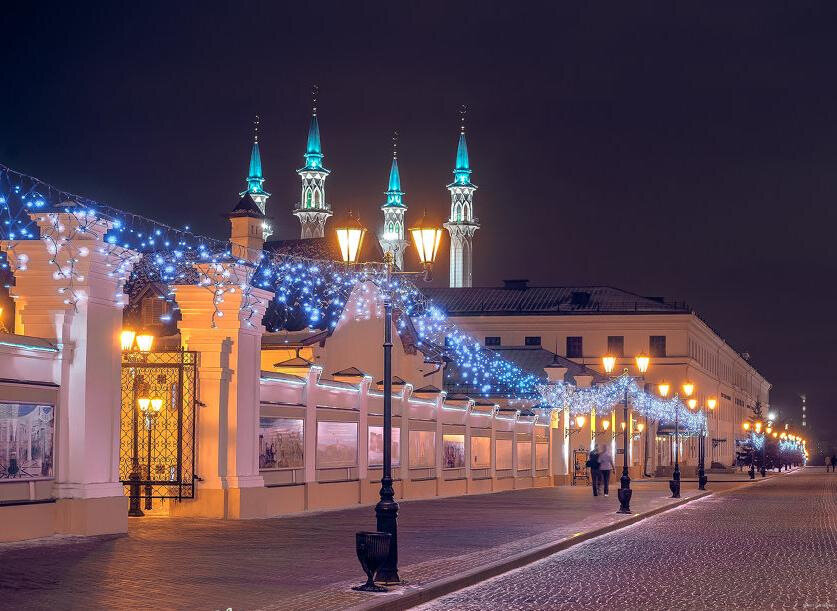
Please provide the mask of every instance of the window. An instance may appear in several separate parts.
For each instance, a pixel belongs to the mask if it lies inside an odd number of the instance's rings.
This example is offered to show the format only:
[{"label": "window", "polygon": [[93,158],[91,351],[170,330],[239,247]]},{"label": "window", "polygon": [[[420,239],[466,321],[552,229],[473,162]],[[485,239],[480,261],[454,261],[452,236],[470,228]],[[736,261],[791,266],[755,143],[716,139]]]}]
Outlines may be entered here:
[{"label": "window", "polygon": [[650,357],[666,357],[666,336],[649,336],[649,341]]},{"label": "window", "polygon": [[501,344],[501,338],[498,336],[487,336],[485,339],[485,346],[500,346]]},{"label": "window", "polygon": [[525,336],[525,346],[541,346],[541,336]]},{"label": "window", "polygon": [[315,190],[314,193],[314,206],[319,207],[321,199],[319,190]]},{"label": "window", "polygon": [[164,315],[168,313],[168,309],[166,301],[158,297],[147,297],[142,301],[141,312],[141,318],[143,326],[159,325],[163,323],[161,319]]},{"label": "window", "polygon": [[307,192],[306,190],[305,201],[305,208],[311,208],[312,206],[312,193],[309,189]]},{"label": "window", "polygon": [[566,338],[566,356],[569,358],[582,358],[583,354],[583,346],[582,337],[578,336],[571,336]]},{"label": "window", "polygon": [[624,357],[624,336],[608,336],[607,347],[608,354],[617,357]]}]

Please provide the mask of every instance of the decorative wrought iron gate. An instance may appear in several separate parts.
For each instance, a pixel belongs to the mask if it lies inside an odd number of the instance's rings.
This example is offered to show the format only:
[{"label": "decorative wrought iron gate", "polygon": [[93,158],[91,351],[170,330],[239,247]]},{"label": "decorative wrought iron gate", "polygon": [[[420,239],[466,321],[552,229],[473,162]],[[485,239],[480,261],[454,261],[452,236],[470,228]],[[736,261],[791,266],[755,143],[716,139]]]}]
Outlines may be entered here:
[{"label": "decorative wrought iron gate", "polygon": [[139,497],[145,498],[145,509],[151,509],[151,498],[194,498],[195,462],[195,449],[197,353],[188,351],[146,352],[127,351],[122,355],[121,391],[120,479],[125,486],[125,495],[132,497],[132,511],[139,506]]}]

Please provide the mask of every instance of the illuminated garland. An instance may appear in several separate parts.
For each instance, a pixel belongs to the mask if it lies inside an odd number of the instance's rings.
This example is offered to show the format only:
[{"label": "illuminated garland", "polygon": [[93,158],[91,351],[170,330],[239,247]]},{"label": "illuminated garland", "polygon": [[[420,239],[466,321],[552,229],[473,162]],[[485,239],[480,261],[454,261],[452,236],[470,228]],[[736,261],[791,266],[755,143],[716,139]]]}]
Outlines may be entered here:
[{"label": "illuminated garland", "polygon": [[[265,323],[271,330],[296,325],[332,330],[346,316],[365,317],[381,315],[383,290],[389,294],[397,311],[407,315],[396,318],[401,331],[411,322],[417,335],[417,348],[434,351],[458,363],[462,377],[486,395],[500,388],[521,395],[534,395],[539,378],[488,350],[449,321],[440,309],[432,305],[412,282],[396,275],[387,283],[383,266],[374,263],[349,269],[338,263],[283,255],[263,256],[257,266],[231,256],[229,243],[193,234],[187,226],[181,230],[69,193],[0,165],[0,239],[8,240],[7,249],[12,258],[1,265],[23,273],[28,262],[14,255],[16,240],[42,239],[55,254],[56,278],[65,279],[58,291],[67,295],[66,302],[74,306],[84,297],[75,287],[82,279],[73,266],[84,252],[72,243],[95,223],[109,224],[101,252],[115,257],[114,274],[127,281],[126,290],[131,294],[133,286],[157,282],[169,287],[165,297],[176,311],[175,284],[197,284],[212,292],[215,309],[211,322],[214,326],[225,296],[239,290],[243,292],[244,321],[252,327],[256,301],[249,292],[253,286],[275,292]],[[57,212],[63,212],[73,217],[75,230],[68,233],[61,225]],[[354,312],[344,311],[348,299],[355,287],[362,287]],[[49,228],[42,233],[32,217],[35,212],[44,214],[36,218],[49,221]],[[124,278],[130,263],[134,267],[129,278]]]},{"label": "illuminated garland", "polygon": [[[147,282],[159,282],[169,287],[166,299],[174,304],[173,284],[199,284],[212,292],[215,309],[211,320],[214,327],[216,317],[223,315],[219,307],[225,294],[240,290],[245,294],[242,303],[246,323],[251,326],[256,304],[250,293],[250,278],[256,269],[249,262],[232,257],[228,242],[205,237],[192,233],[187,225],[182,231],[138,215],[127,213],[78,195],[57,189],[39,180],[0,165],[0,238],[7,242],[6,249],[9,255],[0,265],[15,271],[25,271],[28,263],[26,255],[15,255],[16,242],[20,240],[42,239],[53,258],[50,263],[56,266],[54,278],[63,281],[57,292],[65,296],[65,303],[74,307],[86,296],[76,289],[76,283],[82,280],[74,267],[80,258],[88,255],[73,242],[90,234],[97,223],[108,227],[100,252],[114,261],[112,274],[124,280],[131,265],[141,268],[140,276]],[[232,273],[233,263],[250,269],[244,273]],[[70,226],[66,227],[57,213],[69,214]],[[40,221],[44,228],[40,230],[36,221]]]},{"label": "illuminated garland", "polygon": [[[456,363],[461,381],[485,395],[504,393],[521,397],[541,397],[548,409],[568,409],[573,413],[594,409],[604,415],[622,400],[626,388],[635,411],[657,420],[673,421],[678,410],[683,431],[698,432],[706,425],[702,414],[690,412],[677,397],[665,400],[641,391],[633,379],[625,375],[608,384],[582,389],[563,383],[543,385],[541,376],[530,373],[485,347],[451,322],[440,308],[431,303],[409,279],[396,275],[388,280],[383,265],[372,263],[349,267],[339,263],[263,252],[257,265],[232,256],[229,242],[196,235],[187,227],[178,229],[56,189],[45,183],[0,165],[0,238],[7,241],[6,248],[11,257],[1,264],[21,273],[26,270],[26,257],[14,254],[17,240],[42,239],[53,256],[56,279],[63,279],[59,292],[66,295],[65,302],[74,306],[84,297],[75,284],[82,281],[75,267],[80,258],[89,255],[76,242],[83,235],[90,233],[95,225],[108,227],[101,250],[113,263],[112,274],[127,281],[126,290],[131,294],[135,285],[157,282],[169,287],[164,298],[176,309],[175,284],[200,285],[212,293],[214,308],[212,327],[223,313],[221,306],[226,296],[242,291],[242,320],[252,327],[259,303],[251,291],[254,286],[275,293],[263,321],[268,330],[306,327],[333,330],[345,317],[366,318],[382,316],[383,292],[393,301],[399,331],[415,330],[419,350]],[[72,227],[65,227],[57,211],[70,215]],[[347,311],[346,305],[353,294],[356,298],[353,311]],[[34,219],[40,220],[44,230],[40,231]]]},{"label": "illuminated garland", "polygon": [[698,434],[706,429],[705,413],[690,410],[677,396],[667,399],[658,397],[641,389],[634,378],[625,373],[607,383],[585,388],[581,388],[562,382],[538,385],[538,389],[543,403],[556,409],[568,409],[571,415],[582,413],[590,413],[593,408],[597,415],[608,415],[616,407],[623,403],[626,389],[628,394],[629,405],[634,412],[653,420],[674,423],[677,418],[681,429],[686,434]]}]

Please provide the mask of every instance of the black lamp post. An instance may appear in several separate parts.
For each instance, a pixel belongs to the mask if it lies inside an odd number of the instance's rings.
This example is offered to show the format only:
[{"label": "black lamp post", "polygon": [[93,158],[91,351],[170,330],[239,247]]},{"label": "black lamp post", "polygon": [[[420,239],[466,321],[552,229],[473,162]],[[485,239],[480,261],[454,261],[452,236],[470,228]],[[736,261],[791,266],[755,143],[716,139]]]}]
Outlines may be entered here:
[{"label": "black lamp post", "polygon": [[[442,229],[431,225],[426,214],[418,226],[410,229],[419,258],[423,268],[422,272],[393,272],[393,252],[387,251],[384,255],[384,281],[381,289],[384,307],[383,378],[384,382],[383,439],[383,464],[380,495],[380,499],[375,508],[377,531],[390,534],[389,555],[378,570],[376,580],[386,584],[397,584],[401,582],[398,570],[397,520],[399,507],[394,498],[391,449],[392,429],[392,356],[392,298],[390,292],[390,284],[393,276],[422,274],[426,281],[430,281],[432,264],[435,260],[441,240]],[[358,264],[363,238],[366,231],[362,224],[349,213],[346,225],[336,228],[343,261],[348,264]]]},{"label": "black lamp post", "polygon": [[706,426],[706,419],[709,413],[715,409],[717,401],[713,396],[706,400],[706,409],[703,410],[704,417],[701,423],[701,434],[699,438],[699,459],[698,476],[699,490],[705,490],[705,486],[708,481],[705,471],[705,452],[707,427]]},{"label": "black lamp post", "polygon": [[[131,466],[131,471],[128,478],[130,483],[129,517],[141,517],[145,515],[140,507],[140,485],[141,479],[139,471],[138,425],[139,411],[143,404],[147,410],[151,400],[139,396],[143,383],[143,377],[135,374],[132,392],[133,432]],[[153,336],[147,333],[138,334],[130,328],[124,328],[120,335],[121,350],[130,358],[140,358],[138,352],[146,353],[151,350],[153,343]]]},{"label": "black lamp post", "polygon": [[[630,503],[632,495],[632,491],[630,487],[631,480],[629,474],[628,457],[629,439],[629,430],[630,426],[629,415],[628,385],[625,386],[623,405],[624,423],[623,432],[623,468],[618,495],[620,506],[616,513],[631,514]],[[637,368],[642,375],[646,372],[650,363],[650,358],[644,354],[639,354],[635,359]],[[612,372],[615,366],[616,358],[609,355],[602,358],[605,371],[609,374]],[[629,374],[627,368],[624,368],[623,375]]]}]

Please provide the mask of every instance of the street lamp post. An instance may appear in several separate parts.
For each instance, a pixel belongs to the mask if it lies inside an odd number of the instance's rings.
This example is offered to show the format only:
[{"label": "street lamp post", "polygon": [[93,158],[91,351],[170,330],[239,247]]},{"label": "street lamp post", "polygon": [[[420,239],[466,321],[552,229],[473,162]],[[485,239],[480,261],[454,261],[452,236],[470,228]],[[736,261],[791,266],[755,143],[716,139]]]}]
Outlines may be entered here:
[{"label": "street lamp post", "polygon": [[701,435],[699,439],[699,465],[698,476],[699,490],[705,490],[705,486],[708,480],[707,476],[705,474],[705,446],[707,429],[706,424],[706,418],[709,412],[714,410],[717,404],[717,400],[713,397],[711,397],[706,400],[706,407],[709,411],[704,410],[704,417],[701,423]]},{"label": "street lamp post", "polygon": [[[135,375],[133,385],[132,400],[133,422],[133,429],[131,471],[128,478],[130,482],[129,517],[141,517],[145,515],[140,507],[140,481],[138,447],[138,425],[139,411],[144,404],[146,411],[150,403],[150,399],[139,396],[143,383],[143,376]],[[149,352],[153,345],[153,336],[147,333],[139,334],[129,328],[124,328],[120,335],[120,342],[123,353]]]},{"label": "street lamp post", "polygon": [[[630,503],[632,495],[632,491],[630,487],[631,480],[629,475],[628,456],[629,415],[628,386],[625,386],[623,408],[624,412],[623,431],[623,468],[618,495],[620,506],[616,513],[631,514]],[[651,359],[646,354],[640,354],[635,357],[636,366],[641,374],[646,374]],[[616,358],[609,355],[602,358],[605,371],[609,374],[612,372],[615,366]],[[624,371],[627,375],[627,367]]]},{"label": "street lamp post", "polygon": [[[401,582],[398,570],[397,521],[399,506],[394,497],[391,448],[392,432],[392,297],[390,293],[390,284],[393,276],[422,274],[426,281],[430,281],[432,266],[438,252],[443,229],[429,224],[426,213],[419,225],[409,229],[423,270],[419,272],[393,272],[393,255],[388,250],[384,256],[384,281],[381,290],[384,308],[383,379],[384,383],[383,436],[383,464],[380,495],[380,499],[375,508],[377,531],[390,533],[390,544],[389,555],[377,572],[376,581],[388,584],[396,584]],[[366,230],[360,222],[349,214],[347,222],[336,230],[343,260],[347,264],[357,264]]]},{"label": "street lamp post", "polygon": [[148,432],[147,439],[147,481],[145,487],[145,510],[152,510],[152,469],[151,465],[152,459],[152,452],[153,432],[156,416],[161,411],[163,400],[159,398],[143,399],[140,406],[146,421],[146,427]]}]

